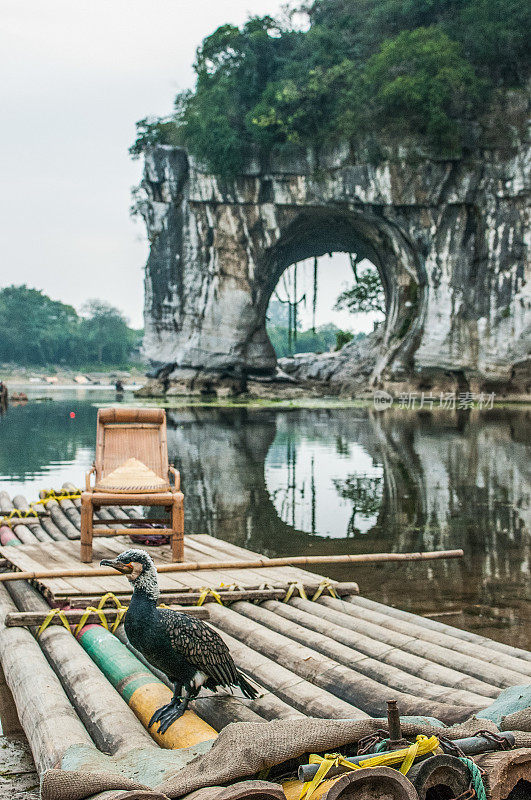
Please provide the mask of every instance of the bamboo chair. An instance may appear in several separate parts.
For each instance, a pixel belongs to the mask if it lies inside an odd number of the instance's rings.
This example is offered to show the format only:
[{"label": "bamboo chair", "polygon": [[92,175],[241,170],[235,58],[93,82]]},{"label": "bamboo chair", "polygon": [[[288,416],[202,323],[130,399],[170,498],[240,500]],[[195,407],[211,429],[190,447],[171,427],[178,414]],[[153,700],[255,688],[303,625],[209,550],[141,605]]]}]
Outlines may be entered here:
[{"label": "bamboo chair", "polygon": [[[94,510],[104,506],[130,505],[137,506],[160,506],[170,513],[170,518],[149,519],[145,521],[170,523],[170,527],[156,529],[156,533],[171,537],[172,561],[183,561],[184,555],[184,497],[180,489],[180,473],[168,464],[165,411],[160,409],[110,408],[98,410],[96,452],[94,464],[86,476],[86,489],[81,496],[81,561],[89,564],[92,560],[93,536],[108,536],[146,534],[149,529],[125,526],[138,523],[138,519],[123,516],[112,521],[124,523],[124,529],[110,528],[107,520],[94,519]],[[91,475],[95,475],[95,484],[91,485]],[[169,484],[172,475],[173,487]]]}]

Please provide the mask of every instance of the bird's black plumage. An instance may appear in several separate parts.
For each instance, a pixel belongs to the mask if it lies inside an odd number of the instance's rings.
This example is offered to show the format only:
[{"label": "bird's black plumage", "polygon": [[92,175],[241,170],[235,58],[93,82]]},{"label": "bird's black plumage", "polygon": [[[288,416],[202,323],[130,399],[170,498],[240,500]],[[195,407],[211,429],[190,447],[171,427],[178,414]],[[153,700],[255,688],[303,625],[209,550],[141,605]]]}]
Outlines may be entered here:
[{"label": "bird's black plumage", "polygon": [[217,632],[201,620],[175,610],[157,608],[158,587],[156,570],[150,556],[143,550],[131,549],[121,554],[115,560],[104,562],[129,575],[135,589],[124,621],[126,634],[131,644],[155,667],[165,673],[174,686],[174,693],[171,703],[155,712],[149,725],[159,721],[159,732],[163,733],[186,709],[190,700],[196,697],[203,685],[215,691],[219,687],[239,687],[245,696],[252,699],[257,695],[256,690],[238,670],[226,645]]}]

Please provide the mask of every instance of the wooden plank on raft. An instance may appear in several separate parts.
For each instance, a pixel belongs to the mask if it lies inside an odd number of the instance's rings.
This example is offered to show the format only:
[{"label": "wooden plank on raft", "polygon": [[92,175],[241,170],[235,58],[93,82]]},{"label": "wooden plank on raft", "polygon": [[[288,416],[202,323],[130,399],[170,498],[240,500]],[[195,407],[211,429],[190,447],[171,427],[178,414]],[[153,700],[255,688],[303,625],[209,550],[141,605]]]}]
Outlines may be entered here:
[{"label": "wooden plank on raft", "polygon": [[[195,555],[191,556],[197,560],[252,561],[262,557],[259,555],[235,546],[236,553],[232,548],[223,547],[227,543],[209,536],[205,535],[200,537],[191,537],[190,548]],[[245,585],[252,577],[246,573],[251,573],[257,583],[271,584],[277,581],[284,583],[294,581],[308,580],[311,575],[316,579],[321,580],[323,576],[300,569],[287,566],[263,569],[255,568],[238,572],[237,576],[232,570],[233,581],[239,584],[241,582]]]},{"label": "wooden plank on raft", "polygon": [[[72,594],[85,592],[89,581],[91,586],[91,591],[94,590],[104,593],[107,591],[118,591],[123,583],[118,575],[105,578],[90,577],[88,578],[77,578],[73,577],[67,579],[68,584],[72,587]],[[64,541],[57,543],[47,550],[48,557],[52,560],[55,565],[54,569],[71,568],[76,561],[80,545],[76,542]],[[102,547],[100,555],[98,552],[98,559],[109,557],[109,553]]]},{"label": "wooden plank on raft", "polygon": [[[250,561],[263,558],[261,554],[241,547],[233,543],[218,539],[208,534],[195,534],[188,537],[192,541],[194,546],[197,544],[206,547],[215,552],[217,558],[223,557],[233,560],[248,560]],[[323,576],[313,571],[311,573],[307,570],[291,566],[285,566],[266,570],[261,572],[261,580],[266,582],[271,581],[276,575],[282,581],[292,581],[309,579],[310,577],[321,579]]]},{"label": "wooden plank on raft", "polygon": [[[275,588],[266,589],[257,587],[232,590],[221,588],[216,593],[220,598],[223,604],[229,605],[240,600],[246,600],[250,602],[269,600],[284,600],[291,584],[284,584]],[[195,605],[204,595],[188,586],[188,591],[175,592],[171,591],[162,593],[162,598],[165,603],[174,603],[186,606]],[[357,591],[357,584],[351,583],[339,583],[332,586],[339,597],[347,596]],[[77,596],[71,600],[80,608],[95,604],[95,598],[101,595],[97,593],[95,595]],[[311,597],[320,588],[319,584],[312,584],[299,582],[307,596]],[[115,596],[125,602],[132,592],[131,588],[129,592],[123,591],[116,592]],[[203,598],[203,602],[217,602],[216,596],[212,593]],[[294,594],[298,594],[297,588]]]},{"label": "wooden plank on raft", "polygon": [[[23,612],[12,612],[7,614],[5,620],[6,627],[29,627],[40,626],[48,617],[50,611],[25,611]],[[197,618],[206,619],[209,617],[209,611],[207,607],[190,607],[184,608],[177,605],[171,605],[174,610],[186,613]],[[79,623],[84,616],[86,612],[82,610],[74,609],[72,610],[64,610],[62,613],[69,623],[74,624]],[[110,623],[114,622],[119,612],[117,608],[105,608],[100,611]],[[101,623],[101,617],[96,612],[90,612],[85,620],[85,624],[94,623]],[[50,620],[50,624],[63,624],[61,618],[57,615]]]},{"label": "wooden plank on raft", "polygon": [[[56,543],[50,544],[42,543],[38,545],[22,545],[15,548],[11,546],[1,547],[0,552],[10,563],[21,571],[34,571],[43,567],[42,561],[40,560],[41,554],[47,547],[53,547]],[[44,587],[53,595],[61,591],[67,591],[72,588],[68,582],[61,578],[48,579],[45,583],[41,582]]]},{"label": "wooden plank on raft", "polygon": [[[201,574],[190,572],[184,570],[173,574],[159,573],[158,579],[161,592],[177,592],[187,588],[194,588],[198,589],[202,587],[209,586],[214,587],[218,586],[223,579],[222,574],[218,572],[204,572]],[[157,566],[161,563],[166,564],[172,564],[171,559],[170,550],[168,545],[164,545],[160,547],[150,547],[146,549],[151,555]],[[121,553],[123,549],[115,539],[108,542],[108,547],[113,550],[115,555]],[[187,537],[185,537],[185,559],[189,557],[194,558],[187,545]],[[133,547],[142,547],[140,545],[133,543]],[[230,583],[230,579],[225,582]]]}]

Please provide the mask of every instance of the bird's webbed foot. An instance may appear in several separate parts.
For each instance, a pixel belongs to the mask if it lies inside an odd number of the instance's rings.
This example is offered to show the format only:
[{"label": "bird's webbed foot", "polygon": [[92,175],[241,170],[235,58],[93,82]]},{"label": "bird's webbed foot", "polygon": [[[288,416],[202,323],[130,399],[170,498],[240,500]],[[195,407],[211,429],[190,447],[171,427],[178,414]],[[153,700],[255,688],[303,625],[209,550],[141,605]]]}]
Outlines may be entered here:
[{"label": "bird's webbed foot", "polygon": [[188,700],[182,702],[178,705],[170,704],[157,720],[159,724],[158,731],[159,734],[164,734],[173,723],[183,715],[186,710],[188,704]]},{"label": "bird's webbed foot", "polygon": [[190,692],[186,689],[182,689],[182,696],[177,695],[179,690],[177,687],[170,703],[163,706],[154,713],[148,725],[149,729],[153,724],[158,723],[158,728],[157,733],[164,734],[173,723],[183,715],[187,708],[190,698]]},{"label": "bird's webbed foot", "polygon": [[172,701],[156,710],[152,716],[148,724],[148,729],[155,723],[160,721],[164,714],[166,713],[174,707],[174,701],[172,698]]}]

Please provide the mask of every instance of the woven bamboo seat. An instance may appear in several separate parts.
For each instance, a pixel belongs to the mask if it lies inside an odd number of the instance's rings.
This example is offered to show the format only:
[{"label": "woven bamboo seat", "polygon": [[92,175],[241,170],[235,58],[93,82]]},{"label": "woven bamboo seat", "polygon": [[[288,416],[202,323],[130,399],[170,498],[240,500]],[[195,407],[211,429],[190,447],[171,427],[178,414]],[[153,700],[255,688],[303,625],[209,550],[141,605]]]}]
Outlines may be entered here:
[{"label": "woven bamboo seat", "polygon": [[135,458],[130,458],[125,462],[110,473],[95,485],[95,491],[109,491],[121,493],[123,492],[128,493],[132,492],[145,493],[170,490],[170,484],[158,475],[139,460]]},{"label": "woven bamboo seat", "polygon": [[[92,560],[92,540],[94,535],[104,536],[146,533],[146,527],[102,528],[97,526],[109,524],[94,518],[94,508],[112,505],[160,506],[169,511],[170,517],[166,519],[151,519],[147,522],[167,522],[169,527],[157,528],[157,534],[170,536],[172,544],[172,557],[174,561],[183,561],[183,530],[184,526],[183,495],[180,489],[180,477],[178,472],[168,464],[166,433],[166,417],[164,409],[143,409],[112,408],[98,410],[96,452],[94,465],[86,477],[86,491],[81,494],[81,561],[87,563]],[[130,525],[139,525],[139,519],[124,517],[117,521]],[[95,475],[95,484],[91,486],[91,475]],[[173,475],[174,485],[169,484]]]}]

